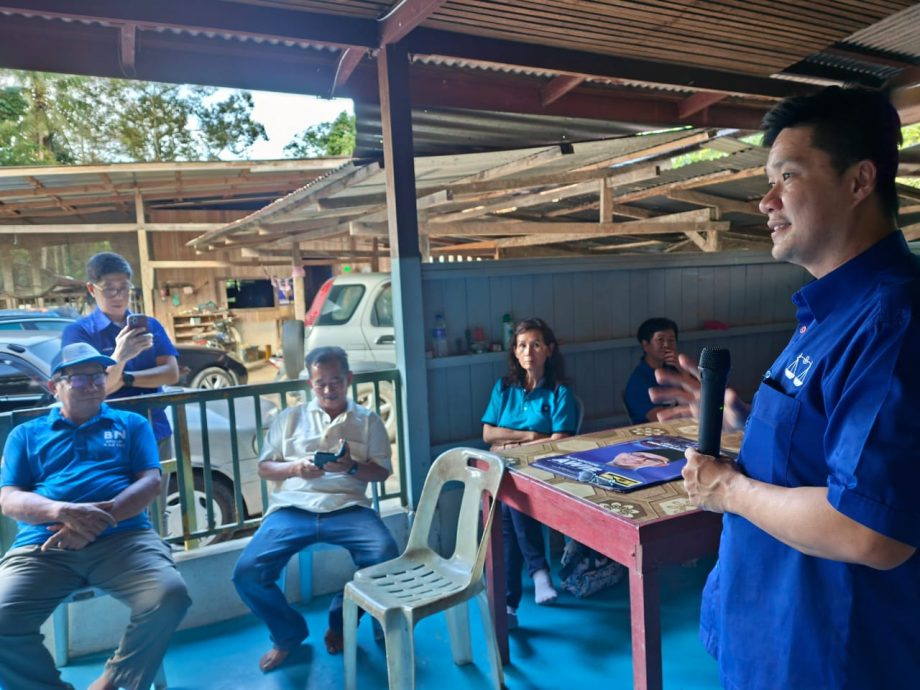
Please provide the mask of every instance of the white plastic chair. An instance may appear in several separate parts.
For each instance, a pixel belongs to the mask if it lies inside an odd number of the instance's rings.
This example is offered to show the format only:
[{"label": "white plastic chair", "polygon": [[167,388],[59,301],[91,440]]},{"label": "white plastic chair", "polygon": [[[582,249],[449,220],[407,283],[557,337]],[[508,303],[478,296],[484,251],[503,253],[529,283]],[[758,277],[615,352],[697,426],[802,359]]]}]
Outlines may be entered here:
[{"label": "white plastic chair", "polygon": [[[364,609],[382,624],[385,636],[390,690],[410,690],[415,687],[414,626],[419,620],[441,611],[446,611],[453,659],[459,665],[472,662],[472,658],[467,601],[475,596],[478,603],[488,647],[493,687],[498,690],[503,686],[503,674],[492,616],[483,580],[483,570],[496,502],[492,500],[484,531],[480,529],[480,510],[484,493],[496,497],[504,468],[502,460],[494,454],[469,448],[448,450],[436,459],[427,476],[405,552],[396,559],[359,570],[345,588],[344,613],[344,657],[346,690],[356,689],[356,640],[358,607]],[[457,523],[455,551],[448,559],[429,548],[429,536],[439,496],[446,482],[461,482],[464,486]]]}]

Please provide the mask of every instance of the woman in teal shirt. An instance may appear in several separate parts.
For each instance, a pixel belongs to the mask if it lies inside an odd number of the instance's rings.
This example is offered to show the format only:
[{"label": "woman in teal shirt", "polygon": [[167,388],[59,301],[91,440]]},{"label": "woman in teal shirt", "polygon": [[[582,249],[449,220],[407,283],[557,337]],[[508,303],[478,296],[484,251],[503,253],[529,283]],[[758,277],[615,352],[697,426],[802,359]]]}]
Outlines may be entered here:
[{"label": "woman in teal shirt", "polygon": [[[483,440],[495,450],[562,438],[576,434],[579,414],[576,399],[570,388],[561,383],[564,374],[562,357],[553,331],[541,318],[528,318],[516,324],[509,357],[510,374],[496,382],[487,408],[483,416]],[[535,601],[539,604],[550,603],[557,595],[544,554],[545,549],[540,522],[502,504],[502,521],[504,540],[508,615],[511,628],[517,624],[517,609],[521,596],[521,577],[524,563],[535,584]]]}]

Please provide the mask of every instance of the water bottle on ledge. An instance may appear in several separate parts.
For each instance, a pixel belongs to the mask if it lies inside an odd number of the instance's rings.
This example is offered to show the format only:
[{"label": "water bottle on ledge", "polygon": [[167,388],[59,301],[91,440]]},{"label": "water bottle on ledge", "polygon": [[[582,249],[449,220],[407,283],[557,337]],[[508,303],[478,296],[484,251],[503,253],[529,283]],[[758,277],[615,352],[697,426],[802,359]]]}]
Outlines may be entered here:
[{"label": "water bottle on ledge", "polygon": [[434,357],[448,357],[447,323],[440,312],[435,315],[434,326],[432,330],[432,352]]}]

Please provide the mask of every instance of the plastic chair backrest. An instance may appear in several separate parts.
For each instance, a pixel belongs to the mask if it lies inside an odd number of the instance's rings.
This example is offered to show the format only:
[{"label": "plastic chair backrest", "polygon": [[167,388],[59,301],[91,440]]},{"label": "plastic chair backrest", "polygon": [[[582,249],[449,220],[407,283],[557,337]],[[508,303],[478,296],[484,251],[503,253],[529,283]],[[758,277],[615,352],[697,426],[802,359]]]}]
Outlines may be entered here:
[{"label": "plastic chair backrest", "polygon": [[585,407],[582,399],[578,396],[573,394],[577,410],[577,424],[575,432],[575,435],[581,434],[585,416]]},{"label": "plastic chair backrest", "polygon": [[[450,560],[461,562],[472,568],[471,573],[480,573],[485,557],[487,539],[480,539],[479,518],[483,495],[487,493],[493,498],[492,507],[483,534],[488,534],[494,512],[495,499],[504,470],[504,464],[501,458],[492,453],[470,448],[455,448],[442,453],[433,463],[428,473],[415,514],[415,518],[408,540],[406,553],[429,551],[429,536],[439,497],[445,484],[452,481],[463,483],[463,493],[457,523],[455,550]],[[472,465],[473,459],[482,464],[485,468]]]}]

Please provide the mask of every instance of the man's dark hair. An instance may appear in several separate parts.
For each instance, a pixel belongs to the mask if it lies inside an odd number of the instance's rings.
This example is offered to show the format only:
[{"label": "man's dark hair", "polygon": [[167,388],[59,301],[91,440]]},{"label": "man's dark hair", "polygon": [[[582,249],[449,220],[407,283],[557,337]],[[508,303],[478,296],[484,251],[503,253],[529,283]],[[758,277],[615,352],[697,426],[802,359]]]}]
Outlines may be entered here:
[{"label": "man's dark hair", "polygon": [[350,372],[347,354],[341,347],[333,346],[324,346],[315,348],[308,353],[306,357],[306,363],[308,371],[312,374],[312,369],[315,365],[324,364],[335,362],[339,363],[344,373]]},{"label": "man's dark hair", "polygon": [[87,278],[90,282],[97,283],[107,275],[117,273],[122,273],[127,275],[130,280],[133,274],[130,264],[121,255],[111,252],[100,252],[91,257],[86,264],[86,272]]},{"label": "man's dark hair", "polygon": [[641,324],[637,333],[637,339],[640,343],[645,342],[650,342],[656,333],[661,331],[672,330],[677,339],[679,335],[678,325],[672,320],[664,317],[656,317],[648,319]]},{"label": "man's dark hair", "polygon": [[898,212],[898,200],[895,182],[898,165],[898,147],[902,141],[899,115],[884,92],[861,88],[844,88],[832,86],[810,95],[787,98],[778,104],[765,115],[761,127],[764,133],[764,144],[771,147],[782,129],[800,126],[813,126],[812,145],[829,155],[834,168],[841,174],[853,164],[863,160],[871,160],[877,168],[876,189],[884,210],[892,219],[896,219]]},{"label": "man's dark hair", "polygon": [[518,337],[528,331],[540,331],[544,342],[548,346],[552,346],[552,352],[545,362],[544,369],[544,384],[546,388],[555,389],[556,385],[564,382],[564,365],[558,342],[553,331],[545,321],[536,317],[531,317],[518,322],[515,326],[508,356],[510,373],[504,380],[505,384],[523,386],[526,382],[526,372],[519,362],[515,354]]}]

